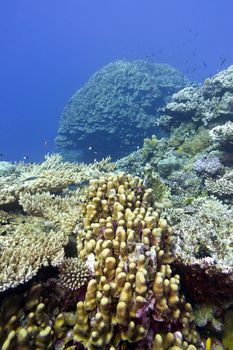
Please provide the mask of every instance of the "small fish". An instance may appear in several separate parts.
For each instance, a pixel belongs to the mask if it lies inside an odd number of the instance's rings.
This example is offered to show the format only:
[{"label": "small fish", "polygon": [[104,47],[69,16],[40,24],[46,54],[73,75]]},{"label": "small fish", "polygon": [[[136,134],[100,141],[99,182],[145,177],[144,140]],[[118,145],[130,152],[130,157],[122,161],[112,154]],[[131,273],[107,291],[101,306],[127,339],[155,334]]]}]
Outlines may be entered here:
[{"label": "small fish", "polygon": [[90,146],[89,145],[88,150],[93,152],[94,154],[98,154],[98,152],[96,152],[93,146]]},{"label": "small fish", "polygon": [[3,153],[0,153],[0,157],[3,157]]},{"label": "small fish", "polygon": [[27,181],[32,181],[37,179],[39,177],[37,176],[32,176],[30,177],[29,177],[23,180],[24,182]]},{"label": "small fish", "polygon": [[44,140],[44,147],[47,148],[48,146],[48,141],[46,140]]},{"label": "small fish", "polygon": [[226,58],[222,57],[220,61],[220,66],[221,66],[226,62]]},{"label": "small fish", "polygon": [[202,63],[205,68],[207,67],[207,64],[204,60]]},{"label": "small fish", "polygon": [[27,155],[23,157],[23,160],[25,160],[29,159],[29,155],[28,157]]}]

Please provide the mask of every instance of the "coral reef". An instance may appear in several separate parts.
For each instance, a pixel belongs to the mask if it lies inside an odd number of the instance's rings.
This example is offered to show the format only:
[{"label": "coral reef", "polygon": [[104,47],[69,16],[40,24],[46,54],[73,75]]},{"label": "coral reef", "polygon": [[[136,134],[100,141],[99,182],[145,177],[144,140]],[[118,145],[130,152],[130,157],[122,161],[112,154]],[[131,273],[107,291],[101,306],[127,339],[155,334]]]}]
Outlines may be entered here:
[{"label": "coral reef", "polygon": [[67,331],[74,325],[74,316],[71,312],[59,313],[60,299],[54,298],[55,294],[45,293],[44,286],[40,283],[35,283],[26,292],[14,293],[3,298],[1,305],[0,320],[0,345],[2,350],[28,350],[35,349],[39,350],[58,349],[57,339],[66,336],[63,349],[65,348],[65,344],[69,344],[72,339]]},{"label": "coral reef", "polygon": [[26,223],[24,218],[21,218],[21,223],[18,221],[14,228],[11,228],[11,232],[1,233],[0,240],[0,292],[26,282],[36,275],[40,268],[44,266],[57,266],[62,262],[64,255],[64,247],[68,242],[68,238],[66,234],[61,231],[54,230],[49,223],[47,225],[43,220],[35,219]]},{"label": "coral reef", "polygon": [[232,238],[228,235],[233,229],[233,224],[232,209],[228,206],[223,204],[215,198],[200,197],[192,201],[190,205],[183,208],[175,208],[167,209],[164,215],[172,225],[174,232],[174,250],[177,258],[184,260],[191,264],[197,264],[202,265],[206,259],[209,261],[209,266],[211,269],[215,266],[217,270],[233,272],[232,253],[233,255]]},{"label": "coral reef", "polygon": [[[155,135],[145,139],[143,147],[113,164],[107,159],[88,165],[77,163],[64,162],[60,155],[48,155],[42,164],[33,164],[0,162],[0,348],[4,350],[53,350],[125,350],[195,350],[232,348],[233,266],[233,245],[232,241],[233,219],[232,95],[233,87],[233,66],[206,81],[203,86],[189,87],[174,95],[171,102],[164,110],[163,120],[170,133],[170,137],[158,139]],[[136,123],[143,122],[153,132],[152,123],[160,112],[156,111],[162,100],[150,101],[150,93],[165,90],[168,97],[169,93],[169,78],[164,86],[158,74],[153,78],[154,65],[145,65],[149,71],[143,77],[138,65],[145,70],[144,61],[128,62],[116,62],[125,73],[137,76],[138,88],[142,90],[131,102],[144,113],[152,117],[151,110],[155,107],[153,118],[144,119],[140,113],[134,119]],[[115,72],[114,64],[103,68],[112,76]],[[126,129],[121,135],[125,142],[132,142]],[[101,79],[100,71],[93,78],[96,87]],[[114,81],[114,86],[125,86],[120,79]],[[90,142],[88,137],[83,129],[84,142]],[[87,99],[95,96],[88,90]],[[93,122],[93,133],[99,128]],[[144,92],[144,83],[150,86]],[[105,148],[108,141],[103,137]],[[127,128],[123,122],[122,130]],[[155,90],[151,89],[152,82]]]},{"label": "coral reef", "polygon": [[233,81],[233,66],[230,66],[229,68],[220,72],[211,78],[207,79],[201,87],[187,87],[173,95],[171,102],[164,107],[164,113],[158,121],[158,124],[170,130],[173,126],[177,127],[180,123],[185,121],[188,122],[192,120],[196,123],[207,125],[213,122],[220,122],[233,117],[233,93],[232,89]]},{"label": "coral reef", "polygon": [[110,172],[114,169],[114,165],[108,161],[110,159],[103,159],[100,163],[96,162],[89,166],[82,163],[73,164],[75,163],[64,162],[62,157],[58,154],[46,155],[44,163],[38,164],[33,163],[31,164],[19,163],[15,171],[7,176],[0,177],[0,209],[10,207],[8,208],[18,207],[20,196],[26,193],[33,195],[36,193],[41,193],[48,192],[51,194],[59,194],[70,186],[77,186],[87,181],[94,176],[98,176],[102,172]]},{"label": "coral reef", "polygon": [[133,61],[118,61],[108,64],[98,71],[71,97],[62,114],[56,142],[59,150],[68,158],[70,152],[73,159],[75,149],[78,157],[88,161],[95,159],[100,159],[109,155],[114,159],[136,150],[137,146],[142,144],[145,136],[153,134],[157,129],[155,121],[159,113],[158,109],[166,103],[173,93],[189,84],[189,81],[178,71],[166,64],[156,64],[140,60]]},{"label": "coral reef", "polygon": [[[50,253],[50,259],[54,258],[59,272],[57,278],[47,279],[43,282],[32,283],[17,293],[10,292],[2,299],[0,311],[0,345],[3,350],[26,349],[35,348],[39,350],[52,349],[113,349],[118,350],[122,348],[164,350],[186,349],[191,350],[202,349],[202,343],[194,323],[192,307],[186,300],[181,291],[180,276],[172,271],[171,265],[173,261],[171,253],[172,231],[166,220],[159,216],[160,210],[153,209],[154,201],[153,190],[144,188],[142,179],[121,173],[92,180],[84,195],[81,208],[83,217],[77,228],[77,257],[57,259],[56,255]],[[39,231],[39,224],[43,217],[43,206],[36,212],[34,204],[28,210],[31,218],[32,213],[39,215],[32,218],[38,220],[36,226]],[[37,250],[47,250],[39,241],[39,246],[32,240],[33,253],[36,257]],[[77,301],[76,312],[69,300],[71,298]],[[49,247],[54,248],[54,236],[53,241],[47,240]],[[18,224],[22,237],[26,236]],[[43,232],[49,236],[44,227]],[[86,288],[81,292],[82,287]]]},{"label": "coral reef", "polygon": [[4,161],[0,161],[0,177],[4,176],[9,175],[14,172],[16,167],[15,166],[15,165],[9,162]]}]

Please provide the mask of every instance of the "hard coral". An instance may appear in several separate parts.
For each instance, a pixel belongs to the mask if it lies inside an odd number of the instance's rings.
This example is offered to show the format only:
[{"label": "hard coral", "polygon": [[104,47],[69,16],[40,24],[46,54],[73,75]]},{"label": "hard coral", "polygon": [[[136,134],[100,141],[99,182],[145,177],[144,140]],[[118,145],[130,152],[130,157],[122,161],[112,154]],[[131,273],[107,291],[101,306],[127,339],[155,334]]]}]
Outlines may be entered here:
[{"label": "hard coral", "polygon": [[212,179],[206,179],[205,182],[206,189],[212,194],[214,194],[216,196],[224,199],[225,198],[230,198],[230,200],[233,196],[233,171],[227,171],[222,177],[218,177],[216,180]]},{"label": "hard coral", "polygon": [[47,228],[45,223],[41,220],[35,219],[31,222],[26,222],[18,223],[15,229],[9,234],[0,237],[0,292],[17,286],[26,282],[36,275],[40,268],[44,266],[58,266],[61,262],[64,256],[64,247],[68,242],[68,237],[62,232],[52,230],[50,227]]},{"label": "hard coral", "polygon": [[[171,253],[172,231],[165,219],[160,218],[159,213],[153,209],[153,195],[151,189],[145,189],[140,178],[133,178],[129,175],[121,174],[118,175],[91,181],[83,209],[84,219],[84,229],[79,233],[77,246],[80,258],[85,259],[92,256],[94,276],[88,283],[85,299],[77,304],[76,318],[74,330],[74,339],[83,344],[88,350],[101,349],[118,349],[125,346],[130,348],[130,344],[140,347],[140,342],[144,343],[144,339],[153,339],[153,349],[171,349],[174,345],[177,349],[190,348],[196,349],[190,343],[199,344],[198,334],[192,326],[192,310],[190,304],[185,303],[184,297],[180,293],[180,276],[173,274],[170,264],[172,260]],[[150,349],[149,342],[143,348]],[[181,330],[180,337],[175,336]]]},{"label": "hard coral", "polygon": [[[110,155],[114,159],[118,158],[135,150],[138,145],[142,144],[145,135],[149,136],[156,131],[157,127],[155,121],[158,114],[158,109],[166,103],[173,93],[186,86],[189,82],[181,73],[170,66],[166,64],[156,64],[141,60],[126,61],[121,60],[108,64],[98,71],[73,95],[63,111],[56,141],[58,147],[66,156],[73,155],[76,149],[77,158],[83,157],[83,160],[88,161]],[[119,147],[112,147],[115,143]]]},{"label": "hard coral", "polygon": [[213,177],[220,173],[222,171],[223,167],[218,157],[214,157],[208,156],[197,160],[193,165],[194,170],[198,173],[208,177],[208,176]]},{"label": "hard coral", "polygon": [[215,198],[208,198],[200,197],[192,202],[189,206],[182,208],[177,208],[167,209],[166,217],[172,225],[174,230],[174,239],[173,252],[176,259],[176,264],[185,278],[186,282],[186,287],[194,300],[214,302],[218,304],[233,302],[232,294],[233,282],[233,265],[232,260],[233,248],[231,235],[229,234],[233,229],[232,209]]},{"label": "hard coral", "polygon": [[90,275],[88,271],[87,265],[83,261],[78,258],[65,258],[59,266],[59,278],[63,287],[68,289],[71,290],[77,290],[79,289],[86,284]]},{"label": "hard coral", "polygon": [[233,122],[229,121],[223,125],[219,125],[210,130],[209,134],[213,141],[217,142],[221,147],[232,147],[233,145]]},{"label": "hard coral", "polygon": [[191,120],[199,124],[207,125],[211,122],[218,120],[224,120],[227,118],[231,118],[233,113],[233,94],[232,90],[233,82],[233,66],[230,66],[229,68],[220,72],[211,78],[206,80],[202,87],[187,87],[172,96],[171,102],[167,104],[164,110],[164,116],[161,116],[160,125],[162,125],[165,121],[165,127],[170,129],[177,126],[182,122],[190,122]]}]

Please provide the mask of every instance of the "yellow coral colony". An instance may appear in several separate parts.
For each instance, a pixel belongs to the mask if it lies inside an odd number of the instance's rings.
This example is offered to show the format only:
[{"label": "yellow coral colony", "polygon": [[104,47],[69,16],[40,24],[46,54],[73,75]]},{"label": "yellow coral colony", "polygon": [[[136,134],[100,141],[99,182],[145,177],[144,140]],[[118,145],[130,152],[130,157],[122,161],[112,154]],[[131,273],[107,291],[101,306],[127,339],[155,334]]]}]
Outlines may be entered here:
[{"label": "yellow coral colony", "polygon": [[[120,342],[125,344],[134,343],[146,338],[151,330],[153,321],[157,326],[152,347],[153,350],[173,349],[171,350],[184,349],[194,350],[200,344],[197,332],[191,327],[192,317],[192,308],[179,293],[180,285],[179,275],[173,275],[170,265],[172,261],[170,250],[172,239],[172,231],[165,219],[160,218],[159,212],[155,211],[153,207],[153,195],[151,189],[145,189],[140,178],[122,174],[90,181],[86,202],[83,206],[84,226],[78,237],[77,247],[80,258],[86,260],[93,272],[93,277],[88,284],[85,300],[78,302],[77,306],[74,333],[74,340],[80,342],[89,350],[100,349],[109,349],[114,350]],[[175,325],[180,323],[181,332],[174,328],[173,333],[166,328],[166,324]]]}]

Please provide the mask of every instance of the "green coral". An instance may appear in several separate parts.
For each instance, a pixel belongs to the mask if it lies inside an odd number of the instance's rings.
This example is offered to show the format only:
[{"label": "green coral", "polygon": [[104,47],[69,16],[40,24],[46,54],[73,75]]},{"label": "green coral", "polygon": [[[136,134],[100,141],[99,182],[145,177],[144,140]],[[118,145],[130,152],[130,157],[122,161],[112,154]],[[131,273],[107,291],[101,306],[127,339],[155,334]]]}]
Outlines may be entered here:
[{"label": "green coral", "polygon": [[143,157],[148,158],[148,157],[153,155],[157,148],[158,143],[158,139],[157,139],[156,135],[152,135],[152,137],[150,138],[145,138],[142,150]]},{"label": "green coral", "polygon": [[189,154],[193,156],[207,149],[211,144],[211,138],[210,138],[208,130],[203,127],[200,127],[196,133],[192,136],[187,138],[182,145],[178,148],[178,152],[181,153],[185,153]]},{"label": "green coral", "polygon": [[145,168],[144,171],[145,181],[148,186],[153,189],[154,197],[155,195],[155,200],[160,202],[169,197],[170,196],[170,192],[169,189],[164,183],[157,172],[153,169],[153,167],[148,164]]}]

